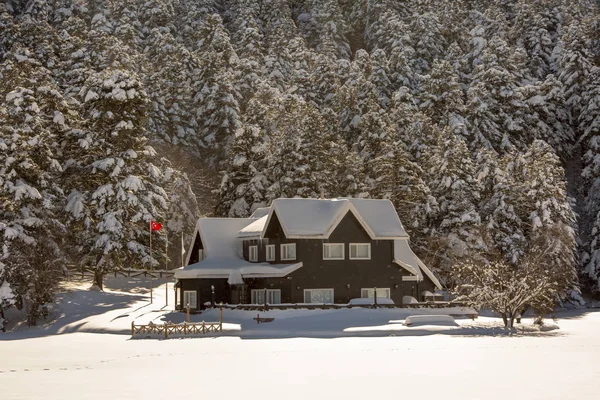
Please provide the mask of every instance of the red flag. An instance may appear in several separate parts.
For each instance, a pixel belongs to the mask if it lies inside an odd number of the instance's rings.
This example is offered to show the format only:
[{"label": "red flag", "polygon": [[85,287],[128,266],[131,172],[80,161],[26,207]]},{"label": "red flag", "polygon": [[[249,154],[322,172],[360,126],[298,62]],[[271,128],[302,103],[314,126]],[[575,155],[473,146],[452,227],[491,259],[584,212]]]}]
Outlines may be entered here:
[{"label": "red flag", "polygon": [[150,227],[151,225],[151,231],[160,231],[161,227],[162,229],[162,224],[159,222],[151,221]]}]

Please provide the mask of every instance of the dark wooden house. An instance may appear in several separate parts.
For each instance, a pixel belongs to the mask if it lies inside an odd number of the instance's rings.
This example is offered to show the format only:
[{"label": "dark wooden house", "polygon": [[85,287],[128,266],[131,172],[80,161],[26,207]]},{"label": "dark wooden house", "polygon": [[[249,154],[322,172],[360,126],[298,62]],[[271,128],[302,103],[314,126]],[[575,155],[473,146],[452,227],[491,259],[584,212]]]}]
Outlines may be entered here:
[{"label": "dark wooden house", "polygon": [[440,283],[433,274],[410,249],[407,235],[391,202],[384,200],[358,199],[276,199],[269,208],[258,209],[250,218],[202,218],[198,222],[185,267],[176,271],[177,304],[181,309],[188,305],[193,309],[198,309],[211,302],[237,304],[330,303],[345,304],[355,298],[372,298],[376,292],[378,298],[388,298],[401,305],[404,296],[410,296],[419,300],[423,300],[423,293],[441,289]]}]

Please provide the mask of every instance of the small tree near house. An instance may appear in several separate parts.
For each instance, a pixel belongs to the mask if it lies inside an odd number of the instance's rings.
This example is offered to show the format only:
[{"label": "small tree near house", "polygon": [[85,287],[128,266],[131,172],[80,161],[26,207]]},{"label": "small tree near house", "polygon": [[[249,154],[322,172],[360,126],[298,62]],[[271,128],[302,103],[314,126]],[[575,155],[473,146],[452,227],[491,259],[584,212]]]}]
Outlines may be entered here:
[{"label": "small tree near house", "polygon": [[576,283],[576,278],[572,272],[572,267],[560,261],[560,254],[563,250],[564,235],[568,235],[568,231],[555,226],[538,233],[531,243],[525,254],[517,264],[512,264],[503,257],[496,257],[492,262],[472,261],[456,265],[454,269],[457,285],[455,290],[458,295],[457,301],[461,301],[476,308],[489,308],[501,315],[504,321],[505,327],[512,328],[515,320],[523,310],[529,307],[534,309],[541,315],[551,311],[554,307],[557,300],[564,298],[569,290],[573,288]]}]

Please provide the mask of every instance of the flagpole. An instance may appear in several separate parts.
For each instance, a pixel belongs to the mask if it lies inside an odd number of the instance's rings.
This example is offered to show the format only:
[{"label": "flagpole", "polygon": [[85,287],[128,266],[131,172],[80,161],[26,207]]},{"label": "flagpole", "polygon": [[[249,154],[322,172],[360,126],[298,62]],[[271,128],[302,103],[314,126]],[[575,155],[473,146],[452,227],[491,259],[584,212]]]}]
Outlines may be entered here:
[{"label": "flagpole", "polygon": [[152,219],[150,219],[150,225],[149,223],[150,233],[150,244],[149,248],[150,254],[150,301],[152,304],[153,300],[153,282],[152,269],[153,271],[152,262]]},{"label": "flagpole", "polygon": [[167,275],[168,257],[168,229],[165,233],[166,242],[165,243],[165,296],[166,294],[165,301],[165,305],[168,306],[168,279]]}]

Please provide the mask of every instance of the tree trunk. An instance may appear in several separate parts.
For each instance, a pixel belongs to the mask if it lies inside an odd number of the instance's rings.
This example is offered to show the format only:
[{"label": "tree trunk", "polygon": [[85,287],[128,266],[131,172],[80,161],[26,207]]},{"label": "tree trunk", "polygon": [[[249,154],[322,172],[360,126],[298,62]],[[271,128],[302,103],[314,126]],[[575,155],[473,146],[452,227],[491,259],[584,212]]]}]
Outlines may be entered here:
[{"label": "tree trunk", "polygon": [[0,332],[5,332],[5,326],[6,322],[7,322],[5,317],[4,310],[1,304],[0,305]]},{"label": "tree trunk", "polygon": [[100,271],[95,271],[94,274],[93,285],[98,287],[100,291],[103,291],[103,281],[104,273],[98,272]]},{"label": "tree trunk", "polygon": [[501,313],[501,314],[504,324],[505,327],[508,327],[508,322],[506,313]]},{"label": "tree trunk", "polygon": [[513,328],[514,326],[514,322],[516,317],[516,313],[514,312],[513,312],[509,314],[509,328]]},{"label": "tree trunk", "polygon": [[521,323],[521,319],[524,315],[526,311],[527,311],[529,307],[528,306],[524,306],[523,308],[518,314],[516,321],[517,323]]}]

